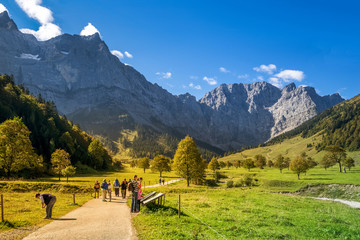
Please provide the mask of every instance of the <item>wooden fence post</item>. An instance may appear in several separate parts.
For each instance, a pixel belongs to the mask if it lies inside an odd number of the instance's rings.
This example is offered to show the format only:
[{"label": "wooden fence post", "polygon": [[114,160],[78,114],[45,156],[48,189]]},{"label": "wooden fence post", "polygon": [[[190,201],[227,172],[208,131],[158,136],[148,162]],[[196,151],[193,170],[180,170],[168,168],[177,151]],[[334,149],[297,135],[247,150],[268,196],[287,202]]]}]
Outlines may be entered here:
[{"label": "wooden fence post", "polygon": [[73,193],[73,203],[75,206],[75,193]]},{"label": "wooden fence post", "polygon": [[3,194],[1,194],[1,217],[3,223],[4,221],[4,207],[3,198]]},{"label": "wooden fence post", "polygon": [[180,195],[179,193],[178,206],[178,218],[180,218],[180,206],[181,208],[180,199]]}]

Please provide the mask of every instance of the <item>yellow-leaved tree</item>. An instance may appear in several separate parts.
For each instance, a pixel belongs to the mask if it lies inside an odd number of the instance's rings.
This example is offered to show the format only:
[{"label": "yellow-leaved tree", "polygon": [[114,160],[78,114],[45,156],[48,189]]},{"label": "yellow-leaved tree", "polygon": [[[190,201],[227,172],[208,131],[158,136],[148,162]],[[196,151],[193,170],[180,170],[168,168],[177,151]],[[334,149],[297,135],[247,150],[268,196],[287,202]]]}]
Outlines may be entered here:
[{"label": "yellow-leaved tree", "polygon": [[205,177],[205,173],[206,163],[201,157],[196,144],[194,140],[191,137],[187,136],[179,142],[174,158],[173,166],[175,170],[181,177],[185,178],[187,182],[187,186],[189,186],[191,181],[196,184],[200,184],[204,181]]},{"label": "yellow-leaved tree", "polygon": [[30,134],[29,130],[19,117],[14,117],[14,119],[7,120],[0,124],[0,169],[3,169],[8,179],[9,177],[10,179],[11,173],[15,173],[27,168],[27,169],[31,169],[38,168],[42,167],[42,158],[36,155],[34,152],[32,144],[29,138]]},{"label": "yellow-leaved tree", "polygon": [[65,150],[61,149],[57,149],[51,156],[51,162],[53,171],[59,176],[59,182],[63,170],[67,168],[67,167],[71,165],[70,156]]}]

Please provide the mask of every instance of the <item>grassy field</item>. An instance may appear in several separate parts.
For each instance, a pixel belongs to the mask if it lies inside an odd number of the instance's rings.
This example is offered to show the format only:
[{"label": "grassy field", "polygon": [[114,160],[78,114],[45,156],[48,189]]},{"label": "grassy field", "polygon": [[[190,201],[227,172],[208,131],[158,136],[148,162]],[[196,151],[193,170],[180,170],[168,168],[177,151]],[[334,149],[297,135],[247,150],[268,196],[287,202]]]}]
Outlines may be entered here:
[{"label": "grassy field", "polygon": [[[286,169],[281,175],[278,169],[271,168],[259,169],[254,169],[249,173],[246,169],[238,168],[222,169],[221,173],[227,177],[216,187],[196,186],[186,187],[184,182],[156,189],[150,189],[166,193],[166,207],[158,207],[154,206],[144,207],[139,215],[133,220],[140,239],[224,239],[274,239],[360,239],[360,212],[342,204],[312,199],[303,195],[279,194],[279,192],[292,192],[309,185],[326,184],[336,183],[360,185],[360,170],[359,166],[346,173],[338,173],[337,167],[326,170],[319,168],[311,169],[306,176],[302,175],[301,180],[297,180],[297,175]],[[251,174],[255,180],[256,187],[226,188],[226,181],[237,181],[245,174]],[[360,201],[359,193],[351,193],[345,192],[337,192],[336,197]],[[178,197],[181,193],[182,216],[179,220],[177,215]]]}]

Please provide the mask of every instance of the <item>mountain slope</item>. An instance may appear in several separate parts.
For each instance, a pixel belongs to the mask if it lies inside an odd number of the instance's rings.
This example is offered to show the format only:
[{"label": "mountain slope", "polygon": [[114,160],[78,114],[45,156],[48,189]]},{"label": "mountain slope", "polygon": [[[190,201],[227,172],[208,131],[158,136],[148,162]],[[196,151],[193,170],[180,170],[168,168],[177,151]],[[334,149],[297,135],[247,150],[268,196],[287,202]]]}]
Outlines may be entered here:
[{"label": "mountain slope", "polygon": [[[87,165],[92,166],[92,160],[88,152],[88,147],[94,139],[77,126],[73,124],[65,118],[58,115],[54,103],[45,101],[39,97],[37,98],[29,94],[27,90],[20,86],[15,85],[13,79],[6,75],[0,75],[0,123],[17,116],[21,117],[24,124],[31,130],[30,139],[37,155],[42,155],[45,163],[50,166],[50,161],[51,155],[56,149],[60,148],[66,150],[70,155],[71,160],[73,164],[80,162]],[[106,169],[108,162],[105,161],[102,167]],[[109,161],[111,160],[109,156]]]},{"label": "mountain slope", "polygon": [[98,34],[86,37],[75,35],[64,34],[47,41],[37,41],[34,36],[21,33],[5,11],[0,16],[0,73],[14,74],[16,82],[22,84],[36,95],[40,94],[47,100],[55,102],[59,111],[91,134],[104,136],[115,149],[119,144],[131,150],[136,157],[151,154],[148,147],[142,149],[140,154],[136,146],[157,144],[159,153],[170,148],[169,155],[174,152],[172,140],[164,141],[164,136],[169,136],[177,141],[186,135],[191,135],[205,149],[214,154],[229,150],[262,143],[282,132],[290,130],[329,107],[344,100],[338,95],[319,97],[313,88],[290,85],[281,90],[265,82],[249,84],[238,84],[222,85],[208,93],[199,101],[189,94],[174,96],[156,84],[149,83],[143,75],[130,66],[121,63],[117,57],[113,56]]}]

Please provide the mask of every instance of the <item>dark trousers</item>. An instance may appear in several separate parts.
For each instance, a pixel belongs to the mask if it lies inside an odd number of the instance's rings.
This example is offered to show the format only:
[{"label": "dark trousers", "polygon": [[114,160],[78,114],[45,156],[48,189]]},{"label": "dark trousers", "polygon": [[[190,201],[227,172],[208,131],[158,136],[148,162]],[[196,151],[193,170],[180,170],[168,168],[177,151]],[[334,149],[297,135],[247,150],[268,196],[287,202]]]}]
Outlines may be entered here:
[{"label": "dark trousers", "polygon": [[115,188],[115,196],[119,196],[119,188],[117,188],[119,187]]},{"label": "dark trousers", "polygon": [[46,206],[46,218],[51,218],[52,216],[52,210],[54,205],[56,201],[56,197],[53,197],[50,201]]},{"label": "dark trousers", "polygon": [[126,198],[126,189],[123,189],[121,190],[122,198]]},{"label": "dark trousers", "polygon": [[131,208],[131,212],[133,212],[137,211],[137,206],[138,198],[137,200],[138,194],[138,192],[132,192],[132,199]]}]

